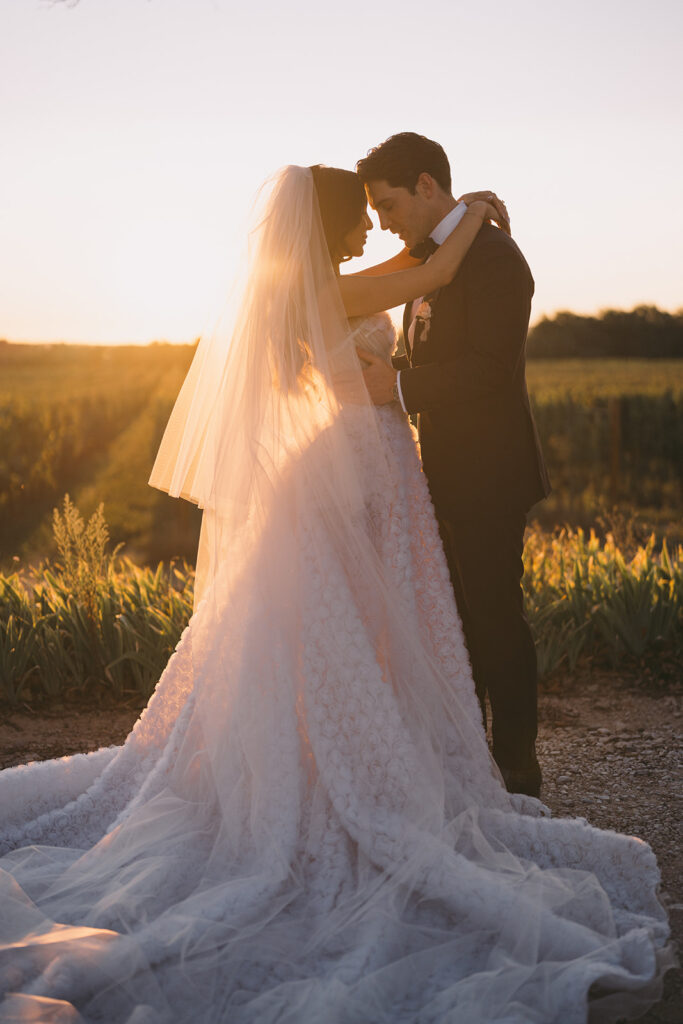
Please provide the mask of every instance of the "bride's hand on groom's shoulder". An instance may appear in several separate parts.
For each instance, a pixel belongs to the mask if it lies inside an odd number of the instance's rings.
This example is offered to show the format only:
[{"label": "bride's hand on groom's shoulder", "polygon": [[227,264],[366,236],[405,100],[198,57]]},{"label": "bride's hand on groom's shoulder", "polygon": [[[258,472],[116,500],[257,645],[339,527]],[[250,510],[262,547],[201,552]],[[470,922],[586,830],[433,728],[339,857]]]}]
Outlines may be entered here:
[{"label": "bride's hand on groom's shoulder", "polygon": [[509,235],[511,234],[509,213],[503,200],[499,199],[495,193],[489,190],[484,190],[475,192],[466,193],[458,197],[458,202],[465,202],[468,206],[476,202],[486,202],[495,211],[495,215],[490,218],[504,231]]}]

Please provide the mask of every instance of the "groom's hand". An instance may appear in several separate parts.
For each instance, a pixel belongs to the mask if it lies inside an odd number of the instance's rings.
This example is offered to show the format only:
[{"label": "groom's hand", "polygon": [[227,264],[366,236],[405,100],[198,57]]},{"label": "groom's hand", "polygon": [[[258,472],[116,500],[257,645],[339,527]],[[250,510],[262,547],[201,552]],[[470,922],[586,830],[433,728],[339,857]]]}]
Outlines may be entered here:
[{"label": "groom's hand", "polygon": [[380,357],[358,348],[357,353],[363,365],[363,377],[372,402],[376,405],[388,404],[394,400],[394,388],[397,378],[397,372]]}]

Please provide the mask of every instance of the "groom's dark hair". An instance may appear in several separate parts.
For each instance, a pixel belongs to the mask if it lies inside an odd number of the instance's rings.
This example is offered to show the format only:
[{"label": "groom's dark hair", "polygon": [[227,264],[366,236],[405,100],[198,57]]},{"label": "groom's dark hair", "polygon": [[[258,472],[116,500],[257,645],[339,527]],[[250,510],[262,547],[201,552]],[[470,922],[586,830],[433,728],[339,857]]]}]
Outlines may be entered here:
[{"label": "groom's dark hair", "polygon": [[445,152],[439,144],[421,135],[411,132],[403,132],[390,137],[384,142],[370,150],[366,157],[357,162],[356,171],[364,184],[373,180],[384,180],[392,187],[404,187],[414,194],[416,190],[416,183],[421,173],[428,172],[444,191],[451,194],[451,175],[449,162]]}]

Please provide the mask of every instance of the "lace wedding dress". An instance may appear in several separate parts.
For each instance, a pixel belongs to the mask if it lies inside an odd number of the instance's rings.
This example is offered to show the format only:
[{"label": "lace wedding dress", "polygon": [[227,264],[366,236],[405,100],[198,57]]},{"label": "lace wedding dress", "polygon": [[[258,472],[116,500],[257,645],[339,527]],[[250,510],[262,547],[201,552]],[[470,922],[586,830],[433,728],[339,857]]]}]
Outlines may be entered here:
[{"label": "lace wedding dress", "polygon": [[[327,538],[327,509],[308,500],[274,542],[267,535],[240,570],[239,597],[216,618],[200,603],[139,722],[123,745],[1,772],[0,1020],[265,1024],[483,1022],[569,1024],[640,1012],[655,998],[666,962],[667,918],[655,895],[660,877],[652,850],[637,838],[595,829],[583,820],[552,819],[539,800],[506,794],[489,756],[444,556],[410,424],[394,403],[376,412],[386,461],[378,467],[366,442],[364,413],[349,406],[342,414],[359,463],[364,502],[358,512],[392,593],[424,639],[425,657],[447,686],[443,704],[424,691],[428,671],[375,604],[366,573],[361,592],[353,587],[363,568]],[[391,320],[381,315],[354,324],[354,342],[388,359],[395,342]],[[284,567],[291,601],[271,597],[267,581]],[[301,626],[295,651],[287,642],[292,619]],[[405,673],[393,671],[398,650]]]}]

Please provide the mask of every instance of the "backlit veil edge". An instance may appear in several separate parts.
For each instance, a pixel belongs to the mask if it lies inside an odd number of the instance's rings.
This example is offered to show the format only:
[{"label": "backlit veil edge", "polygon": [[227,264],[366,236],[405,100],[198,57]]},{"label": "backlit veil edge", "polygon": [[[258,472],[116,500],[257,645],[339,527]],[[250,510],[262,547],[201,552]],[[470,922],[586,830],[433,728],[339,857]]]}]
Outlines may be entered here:
[{"label": "backlit veil edge", "polygon": [[[401,607],[384,576],[367,529],[367,480],[351,435],[363,434],[363,463],[372,467],[373,486],[391,488],[390,473],[375,409],[367,393],[324,233],[311,169],[289,164],[267,181],[260,192],[250,236],[248,273],[243,295],[232,315],[230,328],[202,339],[169,421],[149,481],[151,485],[195,502],[204,510],[197,563],[195,610],[206,596],[211,599],[201,618],[206,644],[211,645],[211,632],[241,588],[253,586],[253,553],[269,548],[268,594],[262,595],[265,607],[275,591],[278,564],[283,574],[297,578],[292,554],[301,520],[310,514],[314,527],[349,568],[349,581],[357,604],[374,634],[391,633],[395,650],[402,650],[401,665],[394,656],[392,680],[413,712],[413,726],[422,733],[423,757],[439,759],[440,740],[434,725],[449,720],[476,761],[487,763],[496,795],[500,797],[500,775],[485,743],[475,698],[463,706],[418,633],[411,609]],[[434,809],[443,797],[442,786],[435,784],[428,803]],[[336,399],[334,380],[344,379],[345,407]],[[195,622],[193,648],[197,647],[200,624]]]},{"label": "backlit veil edge", "polygon": [[[305,167],[287,166],[271,177],[260,189],[254,209],[246,281],[220,327],[201,339],[167,425],[149,480],[150,485],[198,504],[205,512],[196,585],[197,597],[205,593],[213,578],[215,538],[207,538],[210,522],[234,543],[248,530],[252,532],[262,524],[278,478],[288,461],[300,455],[336,414],[339,408],[331,386],[332,375],[344,373],[357,384],[354,402],[371,410],[355,352],[348,340],[350,332],[325,241],[311,170]],[[329,481],[338,502],[344,498],[337,481]]]}]

